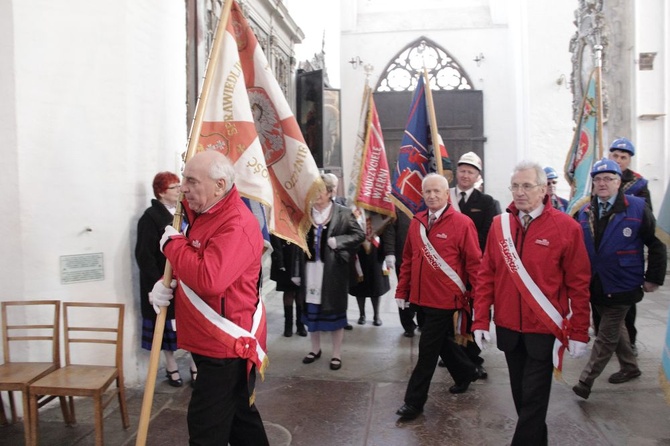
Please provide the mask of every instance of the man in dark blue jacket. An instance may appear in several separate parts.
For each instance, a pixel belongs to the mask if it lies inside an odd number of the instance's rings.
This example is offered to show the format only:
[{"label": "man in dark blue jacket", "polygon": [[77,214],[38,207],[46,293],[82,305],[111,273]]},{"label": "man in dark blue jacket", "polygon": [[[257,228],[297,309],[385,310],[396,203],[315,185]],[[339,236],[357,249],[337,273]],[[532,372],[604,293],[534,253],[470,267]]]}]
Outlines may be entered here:
[{"label": "man in dark blue jacket", "polygon": [[[642,198],[626,195],[620,189],[622,174],[618,163],[608,159],[602,159],[594,164],[591,173],[593,180],[593,199],[580,210],[577,218],[583,229],[585,244],[589,253],[592,269],[590,288],[591,303],[601,316],[596,337],[589,361],[581,373],[578,384],[572,389],[580,398],[588,399],[594,381],[602,372],[615,352],[620,364],[620,370],[609,377],[609,382],[615,384],[626,382],[641,375],[636,358],[632,350],[624,319],[631,305],[641,300],[645,292],[654,292],[664,281],[667,260],[666,247],[655,235],[655,219],[650,209]],[[644,245],[648,247],[648,262],[645,270]]]}]

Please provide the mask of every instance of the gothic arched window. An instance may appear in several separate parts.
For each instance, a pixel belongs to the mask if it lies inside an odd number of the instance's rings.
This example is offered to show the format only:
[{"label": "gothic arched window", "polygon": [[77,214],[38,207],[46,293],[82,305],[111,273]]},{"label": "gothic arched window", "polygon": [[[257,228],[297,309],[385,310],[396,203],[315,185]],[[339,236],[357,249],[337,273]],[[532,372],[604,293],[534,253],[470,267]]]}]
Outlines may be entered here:
[{"label": "gothic arched window", "polygon": [[429,39],[421,37],[397,54],[385,69],[378,83],[376,91],[380,92],[401,91],[413,91],[416,86],[418,73],[423,71],[424,65],[427,70],[432,90],[469,90],[473,89],[472,83],[459,64],[444,50]]}]

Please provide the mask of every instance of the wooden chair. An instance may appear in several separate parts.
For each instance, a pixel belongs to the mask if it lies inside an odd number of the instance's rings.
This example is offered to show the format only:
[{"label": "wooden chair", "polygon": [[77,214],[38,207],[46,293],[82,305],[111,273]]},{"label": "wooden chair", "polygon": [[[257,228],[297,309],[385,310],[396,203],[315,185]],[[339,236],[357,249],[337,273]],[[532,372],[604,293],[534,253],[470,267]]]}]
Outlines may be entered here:
[{"label": "wooden chair", "polygon": [[[65,357],[65,366],[32,383],[29,387],[31,426],[31,444],[38,445],[38,406],[37,402],[41,395],[69,397],[69,420],[66,416],[66,422],[75,423],[74,397],[93,397],[96,445],[103,445],[103,410],[117,395],[124,429],[129,427],[123,375],[123,344],[124,304],[103,303],[64,302],[63,322]],[[108,395],[107,391],[115,381],[117,386]],[[114,363],[111,365],[100,365],[95,363],[104,363]]]},{"label": "wooden chair", "polygon": [[[33,382],[60,368],[60,334],[59,330],[60,314],[60,302],[56,300],[34,300],[30,301],[6,301],[0,303],[4,363],[0,367],[0,391],[7,391],[8,395],[12,423],[17,422],[17,415],[13,392],[20,391],[23,397],[23,416],[25,441],[29,445],[30,429],[28,387]],[[20,352],[27,360],[27,351],[44,362],[17,361]],[[7,424],[3,403],[0,396],[0,422]],[[49,397],[36,400],[37,407],[41,407],[55,397]],[[70,417],[66,411],[65,398],[61,398],[61,409],[66,420]]]}]

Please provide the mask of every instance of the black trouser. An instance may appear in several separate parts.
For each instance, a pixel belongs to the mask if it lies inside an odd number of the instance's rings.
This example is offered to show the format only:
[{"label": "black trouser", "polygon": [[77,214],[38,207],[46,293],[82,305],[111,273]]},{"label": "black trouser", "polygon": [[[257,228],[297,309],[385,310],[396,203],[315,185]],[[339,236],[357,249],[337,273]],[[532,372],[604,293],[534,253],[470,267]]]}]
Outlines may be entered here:
[{"label": "black trouser", "polygon": [[442,358],[448,370],[457,385],[471,381],[475,373],[475,366],[468,358],[463,349],[454,341],[453,322],[453,317],[455,310],[445,310],[425,307],[421,307],[424,318],[419,344],[419,354],[417,362],[409,381],[405,396],[405,403],[422,410],[427,399],[430,383],[437,365],[438,357]]},{"label": "black trouser", "polygon": [[[416,305],[412,304],[410,308],[402,309],[398,310],[400,322],[405,332],[412,332],[418,327],[420,330],[422,326],[424,318],[420,308]],[[416,324],[414,321],[414,317],[416,314]]]},{"label": "black trouser", "polygon": [[542,334],[525,334],[497,327],[498,347],[504,352],[509,371],[511,390],[518,418],[517,424],[511,446],[546,445],[548,440],[546,417],[550,395],[553,373],[552,349],[555,339],[554,335]]},{"label": "black trouser", "polygon": [[249,404],[249,395],[246,372],[246,359],[218,359],[192,354],[198,369],[198,376],[188,408],[189,446],[238,445],[257,445],[261,446],[269,444],[260,415],[255,406]]}]

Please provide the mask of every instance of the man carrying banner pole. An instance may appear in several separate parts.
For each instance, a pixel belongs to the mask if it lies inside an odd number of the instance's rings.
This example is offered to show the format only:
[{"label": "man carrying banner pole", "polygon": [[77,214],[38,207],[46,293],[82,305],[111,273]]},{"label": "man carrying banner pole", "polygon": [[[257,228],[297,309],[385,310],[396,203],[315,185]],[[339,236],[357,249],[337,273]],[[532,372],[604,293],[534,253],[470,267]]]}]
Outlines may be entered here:
[{"label": "man carrying banner pole", "polygon": [[[234,184],[234,168],[226,157],[215,151],[206,151],[195,155],[185,166],[182,189],[185,199],[184,207],[189,227],[186,236],[179,233],[169,225],[161,241],[161,250],[173,266],[178,283],[176,290],[179,345],[192,353],[199,372],[188,409],[189,444],[206,445],[220,443],[264,445],[268,443],[261,418],[253,403],[255,377],[258,371],[262,376],[265,365],[266,324],[263,304],[259,293],[263,241],[257,221],[241,199]],[[169,305],[173,292],[158,282],[149,297],[156,307]]]},{"label": "man carrying banner pole", "polygon": [[[396,271],[398,275],[402,265],[402,252],[405,242],[410,222],[414,215],[425,208],[421,190],[421,182],[426,175],[432,172],[442,174],[442,159],[449,159],[445,149],[442,153],[443,145],[437,131],[437,127],[430,88],[426,89],[427,72],[424,68],[423,73],[419,76],[412,101],[410,105],[407,122],[400,148],[396,165],[392,173],[392,200],[398,211],[394,224],[395,236]],[[398,299],[399,317],[406,337],[413,337],[416,328],[421,326],[423,321],[423,315],[407,302]],[[434,152],[439,145],[441,152],[441,156],[437,157]],[[414,322],[415,314],[418,321]],[[430,143],[437,140],[435,144]]]},{"label": "man carrying banner pole", "polygon": [[[322,184],[316,164],[304,140],[289,105],[272,73],[266,58],[240,8],[234,0],[225,0],[210,54],[203,84],[192,126],[185,161],[188,162],[195,152],[220,152],[232,163],[239,195],[264,205],[267,209],[269,226],[271,232],[306,249],[305,233],[309,225],[309,202]],[[146,441],[158,361],[159,345],[153,344],[136,445],[143,446]],[[255,343],[260,349],[251,348],[252,342],[244,343],[250,347],[241,348],[239,339],[247,339],[249,328],[245,325],[246,332],[233,331],[237,337],[234,345],[229,347],[242,359],[249,359],[251,354],[258,355],[247,362],[249,378],[251,362],[260,373],[265,358],[260,342]],[[256,306],[252,335],[260,339],[265,336],[265,320],[260,299]],[[161,338],[165,311],[161,311],[157,321],[155,338]],[[163,285],[162,293],[170,286],[171,267],[168,262]],[[232,327],[226,324],[215,324],[219,335]],[[200,249],[202,241],[194,240],[194,249]],[[218,306],[214,302],[209,308],[216,312]],[[252,227],[259,228],[258,220],[254,219]],[[225,314],[226,319],[242,316]],[[233,177],[223,182],[231,186]],[[175,317],[179,326],[180,310]],[[253,389],[253,381],[249,381],[249,390]],[[180,227],[175,217],[174,227]],[[222,342],[231,340],[223,336]]]}]

